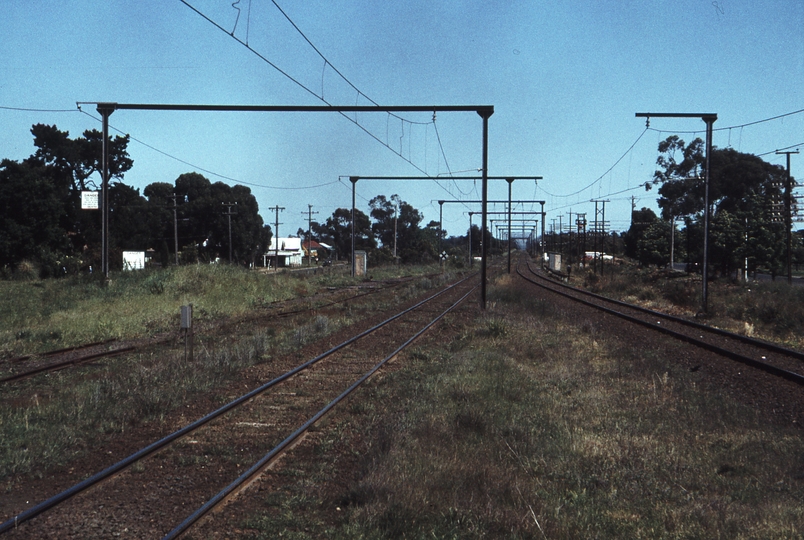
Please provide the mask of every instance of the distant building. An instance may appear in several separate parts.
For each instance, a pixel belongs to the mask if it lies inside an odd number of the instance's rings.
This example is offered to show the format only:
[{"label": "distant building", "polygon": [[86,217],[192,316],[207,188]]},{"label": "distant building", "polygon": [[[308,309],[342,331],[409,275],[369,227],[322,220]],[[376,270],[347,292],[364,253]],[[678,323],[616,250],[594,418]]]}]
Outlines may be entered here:
[{"label": "distant building", "polygon": [[302,246],[302,239],[295,237],[288,237],[284,238],[272,238],[271,243],[267,251],[263,256],[265,266],[271,266],[272,268],[291,267],[297,267],[302,265],[302,260],[304,253]]}]

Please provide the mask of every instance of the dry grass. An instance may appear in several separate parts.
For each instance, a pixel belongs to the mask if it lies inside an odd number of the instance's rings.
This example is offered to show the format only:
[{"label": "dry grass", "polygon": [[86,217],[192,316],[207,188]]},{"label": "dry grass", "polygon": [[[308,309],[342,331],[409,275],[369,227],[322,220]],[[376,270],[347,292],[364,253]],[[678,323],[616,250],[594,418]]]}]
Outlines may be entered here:
[{"label": "dry grass", "polygon": [[[804,348],[804,287],[787,285],[785,278],[779,277],[776,282],[768,281],[737,283],[723,278],[710,282],[708,290],[708,309],[705,319],[708,323],[733,332],[744,333],[767,340],[779,342],[791,347]],[[695,316],[701,309],[701,276],[653,269],[641,269],[628,265],[607,267],[604,277],[597,276],[589,269],[573,274],[572,284],[614,298],[643,305],[649,308],[689,317]]]},{"label": "dry grass", "polygon": [[[369,296],[355,310],[347,303],[336,317],[313,316],[284,331],[239,329],[237,336],[227,340],[196,334],[195,362],[185,362],[183,347],[160,351],[158,356],[139,354],[106,360],[88,376],[85,370],[68,370],[42,376],[50,379],[46,385],[35,379],[3,388],[4,406],[0,408],[0,476],[6,489],[25,475],[41,476],[49,469],[83,455],[109,434],[121,433],[140,422],[161,421],[168,412],[205,392],[213,392],[233,379],[244,368],[300,348],[362,318],[373,309],[388,309],[388,305],[421,292],[421,287],[432,287],[438,279],[420,285],[416,280],[399,289],[392,298]],[[24,321],[23,326],[31,329],[31,339],[15,339],[37,349],[49,343],[34,336],[50,327],[82,329],[63,332],[79,342],[102,336],[130,337],[158,330],[162,323],[144,329],[137,326],[142,319],[177,323],[177,312],[159,314],[167,306],[193,301],[200,319],[234,314],[259,308],[265,302],[291,295],[306,295],[323,285],[355,283],[351,278],[333,275],[312,279],[286,273],[266,277],[229,267],[187,267],[137,275],[123,274],[107,288],[92,282],[53,280],[32,283],[0,282],[22,303],[0,318],[4,324],[13,325],[6,333],[14,335],[14,321]],[[36,303],[48,294],[54,298],[48,308]],[[418,268],[412,273],[423,274],[427,269]],[[383,272],[399,274],[399,268]],[[12,303],[8,297],[0,303]],[[27,293],[18,286],[28,286]]]},{"label": "dry grass", "polygon": [[[356,477],[340,499],[330,500],[308,485],[325,483],[332,473],[323,471],[282,495],[274,493],[266,503],[279,512],[249,519],[246,524],[258,537],[331,538],[800,538],[804,527],[804,439],[799,428],[771,425],[756,411],[734,401],[727,393],[702,393],[693,372],[674,368],[662,351],[627,351],[592,323],[576,325],[542,302],[530,302],[512,288],[507,278],[490,293],[491,309],[478,321],[467,321],[454,342],[439,349],[419,350],[408,359],[411,368],[386,376],[371,386],[371,408],[352,407],[352,416],[342,425],[362,423],[364,431],[352,450],[361,456]],[[328,523],[320,517],[337,504],[342,513]]]}]

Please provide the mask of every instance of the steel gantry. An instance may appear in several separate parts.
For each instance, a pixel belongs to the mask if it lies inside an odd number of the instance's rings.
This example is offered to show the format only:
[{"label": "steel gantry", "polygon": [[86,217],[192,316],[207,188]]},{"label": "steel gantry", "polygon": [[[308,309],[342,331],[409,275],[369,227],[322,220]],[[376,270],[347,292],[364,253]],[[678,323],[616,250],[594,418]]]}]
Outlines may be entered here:
[{"label": "steel gantry", "polygon": [[[108,184],[109,180],[108,145],[108,117],[117,110],[186,111],[266,112],[334,112],[342,114],[349,112],[434,112],[475,112],[482,118],[482,165],[481,170],[483,209],[484,214],[483,223],[484,231],[486,226],[485,220],[486,202],[488,195],[488,121],[494,112],[494,105],[441,105],[419,106],[360,106],[356,105],[340,106],[335,105],[315,106],[280,105],[228,105],[174,104],[155,104],[103,102],[76,102],[78,109],[83,105],[94,105],[102,118],[102,205],[102,269],[104,276],[108,278]],[[481,274],[481,308],[486,309],[486,266],[484,257]],[[352,265],[354,273],[354,259]]]},{"label": "steel gantry", "polygon": [[[530,204],[539,203],[541,206],[541,214],[544,215],[544,207],[545,201],[541,200],[524,200],[512,201],[510,187],[513,180],[521,178],[519,177],[491,177],[488,179],[503,179],[509,182],[509,200],[484,201],[487,203],[508,203],[508,214],[510,219],[512,204]],[[466,205],[466,204],[479,203],[484,202],[477,200],[453,200],[455,201],[438,200],[439,205],[441,206],[446,203],[458,203]],[[511,264],[510,257],[509,255],[508,266],[508,272],[510,275],[511,269]],[[523,177],[527,179],[542,179],[542,177]],[[440,231],[442,229],[441,216],[440,214],[439,227]],[[484,210],[484,216],[489,214],[489,212]],[[474,213],[470,213],[470,230],[471,228],[471,215]],[[509,254],[510,252],[510,242],[509,244]]]},{"label": "steel gantry", "polygon": [[[538,223],[540,221],[536,218],[528,219],[521,219],[517,220],[511,219],[511,216],[516,215],[541,215],[542,233],[542,239],[544,239],[544,220],[545,212],[543,211],[527,211],[507,212],[503,211],[495,212],[487,212],[487,215],[508,215],[509,232],[508,235],[509,240],[508,251],[508,256],[509,274],[510,272],[511,250],[510,241],[511,233],[510,235],[511,223],[515,221],[528,221],[526,222],[534,221]],[[471,233],[471,225],[472,215],[477,212],[469,212],[470,222],[470,235]],[[471,247],[471,236],[470,239],[470,260],[472,256]],[[543,207],[544,201],[527,201],[530,202],[537,202],[542,203],[542,209]]]},{"label": "steel gantry", "polygon": [[[482,203],[482,222],[481,231],[484,238],[487,231],[487,206],[488,202],[497,203],[508,203],[510,212],[512,203],[541,203],[543,213],[544,201],[511,201],[511,184],[516,179],[541,180],[542,176],[487,176],[487,136],[484,140],[484,161],[483,176],[436,177],[430,176],[349,176],[352,187],[352,271],[354,276],[354,222],[356,199],[356,183],[361,180],[386,181],[404,181],[427,180],[431,181],[444,180],[469,180],[473,181],[483,180],[482,200],[466,201],[452,201],[438,200],[440,206],[446,203],[459,203],[463,204]],[[506,180],[509,184],[509,201],[488,201],[488,192],[487,188],[488,180]],[[486,298],[486,276],[487,272],[486,249],[484,242],[481,246],[481,307],[485,310]],[[442,209],[441,206],[439,224],[439,243],[441,243],[443,234]],[[510,274],[510,257],[509,255],[508,271]],[[484,126],[488,119],[484,117]]]}]

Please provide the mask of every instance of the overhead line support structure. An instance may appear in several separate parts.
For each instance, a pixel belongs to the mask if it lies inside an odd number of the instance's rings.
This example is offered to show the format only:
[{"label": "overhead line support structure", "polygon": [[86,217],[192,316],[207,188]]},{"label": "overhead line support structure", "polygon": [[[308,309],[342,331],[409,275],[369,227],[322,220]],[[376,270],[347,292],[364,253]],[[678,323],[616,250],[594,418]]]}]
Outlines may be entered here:
[{"label": "overhead line support structure", "polygon": [[647,123],[652,118],[700,118],[706,123],[706,145],[705,164],[704,227],[703,264],[702,275],[702,312],[707,314],[708,308],[708,268],[710,203],[709,199],[710,191],[710,164],[712,149],[712,139],[713,125],[717,118],[717,113],[636,113],[635,116],[646,118]]},{"label": "overhead line support structure", "polygon": [[800,150],[796,149],[795,151],[782,151],[778,150],[774,153],[778,155],[786,155],[786,177],[784,203],[785,211],[786,247],[786,260],[788,285],[792,285],[792,178],[790,173],[791,167],[791,163],[790,158],[791,154],[798,154]]},{"label": "overhead line support structure", "polygon": [[[510,233],[512,221],[534,221],[539,222],[539,220],[534,218],[523,220],[512,220],[510,216],[517,215],[532,215],[537,214],[541,216],[542,232],[542,241],[544,241],[544,210],[540,211],[530,211],[506,212],[502,211],[498,212],[487,212],[488,215],[508,215],[509,227],[509,240],[511,235]],[[477,212],[469,212],[470,222],[470,235],[471,233],[471,221],[472,215]],[[470,239],[470,260],[472,256],[471,247],[471,236]],[[530,202],[538,202],[542,203],[542,209],[544,202],[542,201],[527,201]],[[509,242],[509,261],[510,259],[510,240]],[[462,201],[444,201],[447,202],[464,202]],[[517,203],[522,201],[513,201]]]},{"label": "overhead line support structure", "polygon": [[[508,199],[509,211],[511,208],[511,185],[513,181],[518,179],[537,180],[543,179],[543,176],[489,176],[479,177],[475,176],[445,177],[419,176],[375,176],[367,177],[359,176],[357,177],[351,177],[353,184],[353,210],[354,208],[354,183],[358,180],[386,180],[390,181],[399,180],[429,180],[433,181],[444,180],[477,180],[485,178],[484,185],[485,187],[485,180],[505,180],[509,183],[508,192]],[[439,253],[442,251],[443,235],[443,224],[442,213],[444,202],[463,203],[476,202],[484,204],[488,202],[486,193],[481,201],[463,201],[457,200],[453,201],[439,200],[440,209],[439,228],[439,245],[438,249]],[[510,242],[509,240],[508,272],[510,275],[511,269]],[[543,212],[544,201],[527,201],[530,202],[541,202]],[[483,221],[484,225],[483,230],[485,230],[485,224],[486,220],[484,216]],[[485,299],[484,288],[482,294]]]},{"label": "overhead line support structure", "polygon": [[[400,106],[316,105],[310,106],[288,105],[231,105],[209,104],[158,104],[99,102],[75,102],[79,109],[84,105],[95,105],[102,118],[103,130],[102,153],[102,201],[103,205],[102,252],[102,268],[104,275],[108,278],[108,178],[109,174],[108,159],[108,117],[116,110],[187,111],[264,112],[384,112],[388,113],[421,112],[475,112],[482,118],[482,165],[483,231],[486,231],[486,207],[488,176],[488,121],[494,112],[494,105],[458,105]],[[486,261],[484,252],[482,263],[481,278],[481,309],[486,309]],[[356,268],[352,260],[352,276]]]}]

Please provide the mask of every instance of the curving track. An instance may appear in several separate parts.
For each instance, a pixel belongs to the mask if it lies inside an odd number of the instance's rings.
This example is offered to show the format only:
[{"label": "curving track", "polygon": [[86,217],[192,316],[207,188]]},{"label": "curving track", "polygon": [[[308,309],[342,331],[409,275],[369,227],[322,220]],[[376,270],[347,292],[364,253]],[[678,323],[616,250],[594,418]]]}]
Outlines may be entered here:
[{"label": "curving track", "polygon": [[733,333],[685,319],[608,298],[554,281],[531,267],[530,263],[520,262],[516,271],[521,277],[534,285],[578,302],[590,307],[672,337],[749,366],[800,385],[804,385],[804,353],[764,341]]},{"label": "curving track", "polygon": [[384,365],[467,298],[477,288],[476,279],[467,278],[349,338],[312,359],[288,369],[273,365],[270,381],[234,399],[204,417],[192,422],[67,490],[12,517],[0,525],[0,531],[12,538],[50,537],[67,538],[105,537],[120,535],[147,538],[178,535],[215,506],[234,494],[304,435],[305,431]]}]

